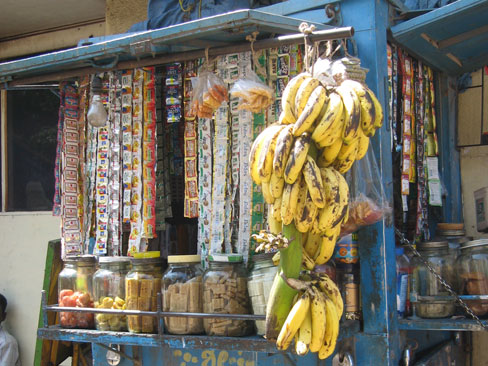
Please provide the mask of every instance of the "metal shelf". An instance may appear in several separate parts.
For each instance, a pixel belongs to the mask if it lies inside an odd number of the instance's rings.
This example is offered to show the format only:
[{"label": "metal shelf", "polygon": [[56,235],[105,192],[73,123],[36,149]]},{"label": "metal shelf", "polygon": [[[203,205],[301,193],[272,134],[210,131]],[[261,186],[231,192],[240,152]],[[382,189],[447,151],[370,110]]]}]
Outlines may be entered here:
[{"label": "metal shelf", "polygon": [[[425,319],[419,318],[417,319],[399,319],[399,324],[398,326],[400,330],[426,330],[449,331],[482,331],[485,330],[472,319],[458,319],[454,318],[440,319]],[[483,323],[488,326],[488,321],[484,319]]]}]

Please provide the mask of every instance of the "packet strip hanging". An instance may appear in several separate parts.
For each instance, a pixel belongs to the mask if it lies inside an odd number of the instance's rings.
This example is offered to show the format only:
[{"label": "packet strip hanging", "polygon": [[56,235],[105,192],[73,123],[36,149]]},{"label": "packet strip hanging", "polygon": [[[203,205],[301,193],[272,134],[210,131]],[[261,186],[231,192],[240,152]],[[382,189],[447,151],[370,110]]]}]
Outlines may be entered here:
[{"label": "packet strip hanging", "polygon": [[65,84],[61,83],[59,87],[60,97],[60,107],[58,113],[57,140],[56,153],[54,174],[55,180],[55,189],[53,199],[53,216],[61,216],[62,212],[61,184],[62,166],[63,140],[63,135],[64,129],[63,125],[64,121],[64,94]]},{"label": "packet strip hanging", "polygon": [[[403,108],[403,119],[402,140],[403,144],[402,151],[402,166],[401,189],[402,195],[408,196],[410,192],[409,186],[410,180],[409,174],[411,165],[410,157],[411,145],[411,111],[410,88],[411,66],[411,59],[407,56],[401,53],[399,49],[399,53],[402,65],[402,92],[403,96],[402,100]],[[404,205],[404,211],[408,211],[408,205]]]},{"label": "packet strip hanging", "polygon": [[162,67],[156,67],[155,72],[155,90],[156,112],[156,167],[155,171],[156,193],[155,207],[156,225],[156,231],[165,231],[165,226],[166,211],[165,204],[165,193],[164,176],[165,172],[164,165],[164,129],[162,103]]},{"label": "packet strip hanging", "polygon": [[156,223],[155,210],[156,188],[155,168],[156,160],[156,119],[155,96],[155,67],[146,67],[144,70],[144,115],[143,138],[143,230],[142,237],[145,239],[151,239],[156,237]]},{"label": "packet strip hanging", "polygon": [[129,255],[133,255],[134,253],[143,251],[141,246],[142,226],[142,216],[141,218],[143,183],[142,161],[143,115],[143,69],[135,69],[133,75],[132,133],[132,170],[131,193],[131,228],[129,236],[129,245],[128,247]]},{"label": "packet strip hanging", "polygon": [[78,123],[78,94],[76,88],[67,84],[63,84],[63,115],[64,119],[63,124],[62,170],[61,179],[61,185],[62,189],[61,196],[62,222],[62,256],[82,254],[83,252],[78,214],[77,196],[79,191],[78,186],[78,171],[79,165],[78,146],[79,142]]},{"label": "packet strip hanging", "polygon": [[198,124],[198,177],[199,191],[198,202],[199,206],[198,227],[198,251],[204,259],[210,251],[210,237],[212,190],[212,168],[213,164],[212,157],[212,120],[208,119],[197,118]]},{"label": "packet strip hanging", "polygon": [[121,100],[122,106],[121,113],[122,135],[122,217],[122,223],[126,225],[130,224],[131,212],[131,199],[132,177],[132,70],[122,70],[121,86],[122,90]]},{"label": "packet strip hanging", "polygon": [[[79,90],[79,114],[78,121],[79,143],[78,147],[79,165],[78,188],[79,188],[78,203],[78,213],[80,228],[81,241],[82,245],[85,243],[86,227],[87,223],[86,210],[88,198],[87,195],[87,183],[89,179],[86,173],[86,167],[85,163],[86,159],[86,115],[88,108],[89,76],[80,77],[78,92]],[[84,253],[88,253],[87,247]]]}]

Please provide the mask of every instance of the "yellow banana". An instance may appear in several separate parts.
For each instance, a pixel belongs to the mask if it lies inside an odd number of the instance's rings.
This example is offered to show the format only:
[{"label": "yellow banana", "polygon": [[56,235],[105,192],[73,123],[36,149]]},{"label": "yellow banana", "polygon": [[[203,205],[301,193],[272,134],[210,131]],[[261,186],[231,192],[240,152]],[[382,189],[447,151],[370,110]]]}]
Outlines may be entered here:
[{"label": "yellow banana", "polygon": [[286,350],[289,346],[299,328],[302,324],[310,309],[310,296],[306,291],[297,301],[293,306],[288,315],[281,329],[276,342],[277,348],[280,350]]},{"label": "yellow banana", "polygon": [[319,351],[318,354],[319,359],[325,359],[330,356],[334,352],[339,332],[339,318],[334,305],[329,298],[325,297],[326,311],[326,318],[327,320],[326,325],[326,329],[324,337],[324,342]]},{"label": "yellow banana", "polygon": [[307,354],[309,350],[310,345],[312,338],[312,331],[313,327],[312,320],[312,315],[310,311],[308,311],[297,333],[297,337],[295,343],[295,350],[298,355],[303,356]]},{"label": "yellow banana", "polygon": [[362,129],[358,129],[358,148],[355,160],[359,160],[363,158],[365,156],[368,149],[370,140],[369,137],[365,135]]},{"label": "yellow banana", "polygon": [[310,96],[307,101],[307,103],[299,115],[298,114],[297,120],[294,124],[292,131],[294,136],[299,136],[303,133],[307,131],[314,123],[317,117],[318,117],[327,98],[325,89],[322,85],[318,85],[312,92]]},{"label": "yellow banana", "polygon": [[313,202],[318,208],[323,208],[325,205],[324,186],[322,181],[321,174],[320,170],[315,161],[311,156],[307,155],[306,160],[302,169],[304,178],[309,192]]},{"label": "yellow banana", "polygon": [[297,92],[300,86],[304,80],[311,77],[311,75],[307,73],[300,73],[289,81],[285,88],[283,92],[282,99],[282,109],[284,116],[283,120],[285,124],[290,124],[295,123],[297,117],[295,113],[295,100]]},{"label": "yellow banana", "polygon": [[312,286],[312,293],[310,309],[311,309],[312,332],[312,336],[309,347],[311,352],[318,352],[324,343],[324,339],[326,330],[326,304],[325,299],[320,292],[315,286]]},{"label": "yellow banana", "polygon": [[333,254],[337,240],[338,236],[340,233],[340,225],[336,225],[336,229],[332,229],[326,230],[325,235],[322,236],[322,240],[319,251],[318,250],[317,255],[314,259],[316,265],[320,265],[325,263],[329,261]]},{"label": "yellow banana", "polygon": [[305,252],[312,258],[314,258],[316,253],[319,249],[322,241],[322,235],[317,233],[309,232],[307,239],[304,246],[304,252]]},{"label": "yellow banana", "polygon": [[249,156],[249,166],[250,174],[254,183],[258,185],[261,184],[261,179],[258,173],[258,159],[261,152],[262,147],[265,134],[264,131],[257,136],[252,145]]},{"label": "yellow banana", "polygon": [[270,187],[270,183],[268,182],[262,181],[261,186],[262,191],[265,202],[272,205],[275,199],[271,193]]},{"label": "yellow banana", "polygon": [[333,127],[337,124],[343,113],[343,103],[341,98],[339,94],[333,92],[329,94],[329,100],[325,112],[322,117],[318,122],[312,134],[312,139],[317,142],[323,140],[330,135],[330,134],[334,129]]},{"label": "yellow banana", "polygon": [[383,112],[382,107],[379,101],[376,96],[372,91],[368,89],[368,92],[373,102],[375,109],[375,116],[374,125],[375,129],[382,127],[383,123]]},{"label": "yellow banana", "polygon": [[269,182],[271,194],[275,199],[279,197],[281,197],[283,191],[284,185],[284,178],[282,177],[278,177],[273,171],[271,175],[270,182]]},{"label": "yellow banana", "polygon": [[280,133],[277,138],[275,152],[273,159],[273,171],[277,177],[283,177],[284,169],[294,142],[294,137],[291,131],[293,124],[284,128]]},{"label": "yellow banana", "polygon": [[316,145],[320,148],[326,147],[331,145],[339,139],[343,140],[342,139],[345,123],[344,125],[345,119],[345,112],[343,110],[343,114],[339,115],[335,122],[334,122],[327,135],[322,139],[318,141],[316,141]]},{"label": "yellow banana", "polygon": [[273,204],[270,208],[274,217],[276,221],[280,222],[282,221],[281,214],[281,206],[282,198],[281,196],[277,198],[276,198]]},{"label": "yellow banana", "polygon": [[361,119],[360,123],[363,131],[366,136],[371,136],[375,134],[375,129],[374,123],[376,120],[376,115],[377,111],[373,100],[371,96],[372,92],[368,89],[367,90],[363,97],[360,97],[361,109]]},{"label": "yellow banana", "polygon": [[345,119],[344,123],[343,140],[344,144],[348,144],[352,142],[355,138],[357,134],[357,129],[359,128],[360,116],[361,111],[359,98],[352,88],[346,86],[341,84],[337,89],[336,87],[336,92],[341,95],[344,105]]},{"label": "yellow banana", "polygon": [[271,177],[271,173],[273,165],[273,161],[276,144],[276,140],[280,131],[285,127],[281,125],[273,125],[266,128],[265,132],[268,131],[264,138],[262,148],[259,157],[257,170],[262,182],[263,181],[268,182]]},{"label": "yellow banana", "polygon": [[300,219],[305,207],[307,195],[307,193],[308,195],[306,182],[305,182],[303,178],[300,182],[299,191],[297,201],[297,205],[294,218],[296,228],[301,232],[307,232],[306,228],[302,227]]},{"label": "yellow banana", "polygon": [[342,207],[346,207],[348,205],[349,201],[349,187],[346,180],[342,174],[338,171],[336,170],[332,170],[332,171],[336,176],[339,186],[339,200],[340,204]]},{"label": "yellow banana", "polygon": [[[313,202],[309,192],[308,192],[306,188],[306,197],[304,205],[301,207],[297,207],[297,212],[295,218],[296,229],[303,233],[308,233],[311,229],[316,218],[318,214],[319,209]],[[305,240],[302,235],[303,243]]]},{"label": "yellow banana", "polygon": [[310,145],[311,138],[309,133],[305,133],[296,138],[292,149],[289,155],[284,171],[285,182],[290,184],[294,182],[297,178],[301,172],[307,156]]},{"label": "yellow banana", "polygon": [[280,252],[278,251],[272,258],[273,264],[276,266],[278,266],[280,261]]},{"label": "yellow banana", "polygon": [[304,251],[302,254],[302,263],[304,268],[308,270],[313,270],[315,266],[315,263],[313,259]]},{"label": "yellow banana", "polygon": [[283,225],[287,225],[291,223],[295,215],[300,187],[300,185],[302,178],[300,174],[298,178],[293,184],[285,184],[283,192],[281,210],[282,221]]},{"label": "yellow banana", "polygon": [[356,138],[352,140],[349,145],[343,145],[334,163],[334,168],[342,174],[346,173],[352,166],[355,160],[357,155],[359,138],[356,135]]},{"label": "yellow banana", "polygon": [[312,93],[317,86],[321,85],[319,80],[312,77],[310,78],[306,78],[301,84],[296,94],[295,101],[295,116],[298,118],[304,109],[307,104],[309,98]]},{"label": "yellow banana", "polygon": [[330,168],[321,168],[320,171],[323,183],[324,189],[325,198],[328,204],[332,204],[332,202],[336,202],[339,192],[339,183],[337,175],[335,173],[333,168],[329,167]]},{"label": "yellow banana", "polygon": [[331,299],[331,300],[335,306],[337,314],[339,319],[342,317],[344,306],[343,300],[338,287],[337,286],[328,275],[324,274],[320,274],[320,279],[318,283],[321,290],[327,297]]},{"label": "yellow banana", "polygon": [[282,227],[281,222],[278,222],[274,217],[271,209],[270,208],[272,207],[268,207],[268,211],[267,220],[269,228],[269,230],[272,234],[276,235],[282,232]]},{"label": "yellow banana", "polygon": [[329,167],[334,162],[338,155],[342,146],[342,140],[343,139],[339,138],[331,145],[323,148],[319,154],[318,157],[317,161],[317,165],[322,168],[325,167]]}]

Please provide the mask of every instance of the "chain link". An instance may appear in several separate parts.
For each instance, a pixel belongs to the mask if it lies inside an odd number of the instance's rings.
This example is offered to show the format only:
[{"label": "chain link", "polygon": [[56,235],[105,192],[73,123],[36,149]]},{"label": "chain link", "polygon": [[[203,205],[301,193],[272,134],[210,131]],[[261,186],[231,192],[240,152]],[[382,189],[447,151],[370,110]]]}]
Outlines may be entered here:
[{"label": "chain link", "polygon": [[471,309],[459,296],[452,288],[436,271],[431,265],[428,260],[422,257],[420,253],[416,249],[412,243],[406,238],[402,232],[395,228],[395,232],[399,237],[401,242],[406,245],[411,249],[415,256],[417,256],[428,269],[435,277],[440,284],[444,287],[451,296],[455,298],[457,303],[466,311],[466,313],[474,319],[483,330],[488,331],[488,325],[482,322],[480,319]]}]

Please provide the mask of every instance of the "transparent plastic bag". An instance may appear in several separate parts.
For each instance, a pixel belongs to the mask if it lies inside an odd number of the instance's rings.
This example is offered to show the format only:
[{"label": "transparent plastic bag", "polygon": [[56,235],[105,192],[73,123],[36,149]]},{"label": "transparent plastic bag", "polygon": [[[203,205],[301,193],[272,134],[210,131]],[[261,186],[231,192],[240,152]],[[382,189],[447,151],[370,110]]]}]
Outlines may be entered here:
[{"label": "transparent plastic bag", "polygon": [[245,79],[239,79],[234,85],[230,91],[232,97],[238,97],[239,99],[238,110],[247,110],[254,113],[258,113],[267,108],[273,103],[273,90],[264,84],[252,70]]},{"label": "transparent plastic bag", "polygon": [[224,101],[228,101],[228,91],[223,80],[210,71],[205,70],[200,72],[198,76],[191,79],[193,88],[191,102],[191,109],[193,114],[200,118],[212,118],[214,112]]},{"label": "transparent plastic bag", "polygon": [[349,217],[347,222],[343,223],[341,231],[341,236],[357,231],[360,227],[373,224],[385,218],[391,214],[392,210],[386,197],[378,165],[372,148],[370,147],[363,159],[356,161],[351,169],[346,175],[346,179],[350,188],[349,213]]}]

